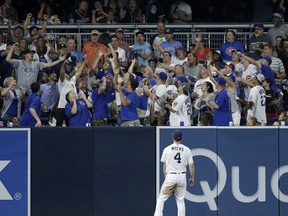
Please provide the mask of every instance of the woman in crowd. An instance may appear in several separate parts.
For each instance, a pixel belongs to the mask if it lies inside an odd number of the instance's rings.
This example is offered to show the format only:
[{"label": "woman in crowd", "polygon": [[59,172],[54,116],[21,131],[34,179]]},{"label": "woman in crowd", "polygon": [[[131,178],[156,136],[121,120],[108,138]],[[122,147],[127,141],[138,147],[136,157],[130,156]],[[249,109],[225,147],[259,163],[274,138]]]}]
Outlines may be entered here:
[{"label": "woman in crowd", "polygon": [[108,8],[106,8],[104,7],[102,2],[98,0],[99,1],[95,1],[94,7],[96,8],[92,11],[92,22],[93,24],[98,23],[112,23],[112,22],[114,19],[114,15],[113,11]]},{"label": "woman in crowd", "polygon": [[203,64],[205,63],[207,59],[212,59],[212,54],[210,49],[206,47],[205,46],[205,39],[201,36],[203,35],[198,35],[198,37],[196,37],[196,45],[193,51],[196,55],[197,57],[198,63]]},{"label": "woman in crowd", "polygon": [[75,93],[73,89],[66,94],[66,99],[67,103],[65,107],[65,113],[68,118],[69,118],[69,126],[84,126],[91,125],[91,115],[88,108],[92,108],[92,103],[85,97],[81,97],[81,99],[77,99],[77,95]]},{"label": "woman in crowd", "polygon": [[16,88],[17,82],[12,76],[10,77],[5,78],[4,83],[4,88],[1,92],[1,96],[3,99],[3,105],[1,113],[1,118],[5,120],[6,122],[10,121],[14,117],[20,117],[21,109],[21,105],[25,100],[25,93],[24,89],[20,88],[21,89]]},{"label": "woman in crowd", "polygon": [[129,0],[128,3],[128,8],[122,8],[124,7],[120,4],[119,3],[120,11],[120,22],[125,23],[139,23],[141,19],[141,10],[139,8],[137,1],[133,0]]},{"label": "woman in crowd", "polygon": [[200,117],[201,126],[211,126],[213,122],[213,107],[209,106],[211,105],[203,98],[208,98],[213,101],[215,100],[215,96],[213,86],[211,82],[205,81],[201,89],[203,93],[202,97],[201,95],[201,99],[199,102],[198,106],[200,109],[200,114],[199,119]]}]

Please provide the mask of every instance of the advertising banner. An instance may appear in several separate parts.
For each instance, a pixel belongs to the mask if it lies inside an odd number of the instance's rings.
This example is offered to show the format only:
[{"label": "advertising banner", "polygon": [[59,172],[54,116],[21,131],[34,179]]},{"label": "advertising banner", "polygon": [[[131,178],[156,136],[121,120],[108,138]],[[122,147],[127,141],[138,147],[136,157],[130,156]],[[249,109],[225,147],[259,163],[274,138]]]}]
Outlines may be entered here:
[{"label": "advertising banner", "polygon": [[6,129],[0,130],[0,198],[0,216],[30,216],[30,129]]},{"label": "advertising banner", "polygon": [[[238,216],[247,215],[286,216],[288,208],[288,189],[287,185],[288,179],[288,161],[287,157],[288,151],[287,143],[288,137],[288,133],[287,129],[280,129],[277,127],[230,127],[188,128],[182,127],[181,130],[183,134],[183,143],[190,148],[193,155],[195,166],[195,184],[193,187],[187,186],[186,197],[186,215],[205,215],[229,216],[233,215]],[[158,195],[164,179],[160,158],[164,148],[172,143],[172,133],[176,128],[160,128],[157,128],[157,158],[156,165],[158,172],[156,182],[156,194]],[[172,195],[166,202],[164,208],[164,216],[170,216],[176,215],[177,208],[174,195]],[[187,182],[189,177],[189,171],[187,177]]]},{"label": "advertising banner", "polygon": [[[280,127],[279,132],[279,168],[275,174],[274,178],[276,178],[274,186],[276,192],[277,191],[278,192],[279,198],[279,207],[280,215],[283,216],[288,215],[288,127]],[[279,183],[279,190],[276,189]],[[278,183],[277,185],[276,186],[277,181]]]}]

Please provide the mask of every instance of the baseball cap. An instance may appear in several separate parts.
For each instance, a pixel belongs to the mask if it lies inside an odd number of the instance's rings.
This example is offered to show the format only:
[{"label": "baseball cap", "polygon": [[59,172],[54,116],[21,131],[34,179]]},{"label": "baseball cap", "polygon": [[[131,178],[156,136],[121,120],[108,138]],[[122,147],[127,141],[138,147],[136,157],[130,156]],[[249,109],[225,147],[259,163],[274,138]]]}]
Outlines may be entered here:
[{"label": "baseball cap", "polygon": [[165,33],[173,34],[173,29],[167,28],[165,31]]},{"label": "baseball cap", "polygon": [[235,65],[229,61],[227,61],[226,64],[228,67],[232,69],[233,72],[235,69]]},{"label": "baseball cap", "polygon": [[224,86],[226,85],[226,80],[222,77],[219,77],[215,78],[215,80],[219,85]]},{"label": "baseball cap", "polygon": [[154,58],[152,58],[148,60],[148,63],[153,62],[157,63],[157,60]]},{"label": "baseball cap", "polygon": [[256,75],[256,79],[257,78],[259,82],[263,83],[265,80],[265,78],[263,74],[261,73],[257,73]]},{"label": "baseball cap", "polygon": [[218,53],[220,56],[221,54],[220,50],[215,50],[214,49],[213,54]]},{"label": "baseball cap", "polygon": [[145,35],[144,30],[140,29],[142,30],[139,29],[136,33],[136,37],[138,34],[142,34],[144,36]]},{"label": "baseball cap", "polygon": [[269,66],[272,62],[272,59],[268,56],[261,56],[261,58],[266,60],[267,62],[268,60]]},{"label": "baseball cap", "polygon": [[175,49],[177,50],[175,51],[181,50],[185,52],[187,52],[187,49],[184,47],[179,47]]},{"label": "baseball cap", "polygon": [[206,69],[208,68],[207,64],[200,64],[198,65]]},{"label": "baseball cap", "polygon": [[77,62],[77,58],[75,56],[71,56],[68,58],[68,62],[69,61],[71,66],[75,66]]},{"label": "baseball cap", "polygon": [[189,78],[184,75],[175,77],[177,80],[178,82],[178,80],[182,82],[180,83],[188,83],[188,79],[186,78]]},{"label": "baseball cap", "polygon": [[33,50],[27,49],[23,51],[20,53],[20,56],[22,56],[29,53],[33,53],[34,55],[35,51]]},{"label": "baseball cap", "polygon": [[175,130],[173,133],[173,139],[177,141],[180,141],[182,138],[182,132],[179,130]]},{"label": "baseball cap", "polygon": [[22,26],[17,25],[17,26],[14,27],[14,30],[18,29],[18,28],[22,30],[24,30]]},{"label": "baseball cap", "polygon": [[118,28],[116,31],[116,32],[120,32],[124,33],[124,30],[122,28]]},{"label": "baseball cap", "polygon": [[233,82],[236,82],[236,79],[234,74],[232,73],[231,73],[226,76],[230,78],[231,78]]},{"label": "baseball cap", "polygon": [[254,28],[257,28],[264,29],[264,25],[261,23],[256,23],[258,24],[254,24]]},{"label": "baseball cap", "polygon": [[164,72],[160,72],[158,75],[160,79],[164,81],[164,83],[167,79],[167,74]]},{"label": "baseball cap", "polygon": [[92,30],[91,33],[91,35],[100,35],[100,32],[97,30]]},{"label": "baseball cap", "polygon": [[58,50],[67,48],[68,47],[64,44],[58,44],[57,47]]},{"label": "baseball cap", "polygon": [[36,29],[39,30],[40,28],[34,25],[29,28],[30,32],[32,29]]},{"label": "baseball cap", "polygon": [[278,17],[278,18],[282,19],[282,15],[279,13],[276,13],[272,14],[272,17]]}]

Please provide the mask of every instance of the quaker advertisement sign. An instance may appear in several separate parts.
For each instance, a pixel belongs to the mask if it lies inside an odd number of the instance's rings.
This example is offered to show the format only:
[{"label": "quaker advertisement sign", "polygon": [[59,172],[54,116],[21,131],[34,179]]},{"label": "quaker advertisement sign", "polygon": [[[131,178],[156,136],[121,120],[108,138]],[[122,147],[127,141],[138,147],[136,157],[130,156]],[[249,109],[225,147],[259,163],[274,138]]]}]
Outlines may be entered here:
[{"label": "quaker advertisement sign", "polygon": [[[228,216],[232,215],[236,216],[249,215],[283,216],[288,215],[288,162],[286,158],[288,153],[287,138],[288,130],[284,128],[272,127],[255,127],[251,128],[245,127],[229,127],[189,128],[182,127],[181,130],[183,134],[183,143],[191,149],[193,155],[195,166],[195,185],[192,187],[188,185],[185,197],[186,209],[186,215]],[[164,148],[168,145],[172,143],[172,133],[175,128],[159,127],[157,133],[157,187],[156,192],[158,194],[164,179],[160,158]],[[169,199],[165,202],[164,216],[177,215],[177,208],[174,196],[172,194]],[[187,181],[189,177],[189,172],[187,168]]]}]

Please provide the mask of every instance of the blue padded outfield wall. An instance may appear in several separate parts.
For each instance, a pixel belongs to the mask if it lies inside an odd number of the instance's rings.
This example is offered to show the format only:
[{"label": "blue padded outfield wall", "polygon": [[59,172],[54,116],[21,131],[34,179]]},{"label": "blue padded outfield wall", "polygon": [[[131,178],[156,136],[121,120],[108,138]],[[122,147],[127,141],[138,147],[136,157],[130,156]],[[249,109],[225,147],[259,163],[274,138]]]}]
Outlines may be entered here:
[{"label": "blue padded outfield wall", "polygon": [[[190,147],[194,158],[196,170],[194,187],[188,186],[186,196],[186,211],[187,215],[216,216],[241,216],[245,215],[288,216],[288,129],[275,127],[256,127],[252,128],[242,127],[240,128],[224,127],[222,128],[209,128],[205,129],[199,128],[195,129],[187,128],[183,128],[183,143]],[[158,128],[158,140],[159,148],[157,152],[157,161],[159,161],[164,148],[171,143],[173,128]],[[177,208],[175,203],[175,199],[172,195],[165,204],[164,216],[169,216],[176,215]],[[163,181],[162,164],[158,164],[158,170],[160,175],[158,177],[157,192]]]},{"label": "blue padded outfield wall", "polygon": [[[65,215],[74,216],[84,215],[89,216],[149,216],[153,215],[157,196],[163,180],[162,166],[160,159],[163,149],[172,142],[173,127],[140,127],[126,128],[122,127],[92,128],[50,128],[46,127],[27,130],[0,129],[0,216],[30,216],[30,211],[32,216],[61,216]],[[288,216],[288,127],[225,127],[221,128],[209,127],[182,127],[183,135],[183,143],[191,148],[196,166],[195,183],[193,187],[187,186],[186,203],[186,215],[213,216],[241,216],[245,215]],[[172,195],[165,204],[164,216],[175,216],[177,211],[174,197]],[[30,153],[29,145],[31,139],[31,178],[30,175]]]},{"label": "blue padded outfield wall", "polygon": [[31,216],[30,205],[30,146],[30,130],[24,129],[14,129],[16,130],[1,129],[0,132],[0,216]]}]

